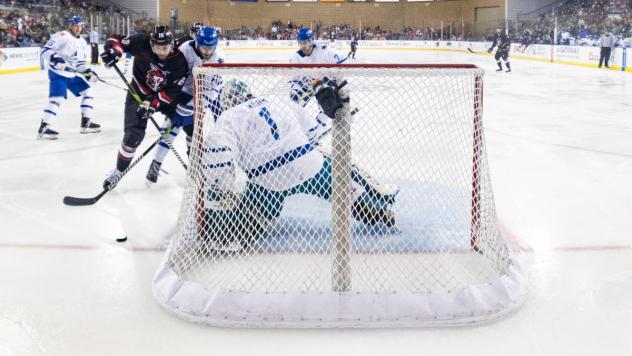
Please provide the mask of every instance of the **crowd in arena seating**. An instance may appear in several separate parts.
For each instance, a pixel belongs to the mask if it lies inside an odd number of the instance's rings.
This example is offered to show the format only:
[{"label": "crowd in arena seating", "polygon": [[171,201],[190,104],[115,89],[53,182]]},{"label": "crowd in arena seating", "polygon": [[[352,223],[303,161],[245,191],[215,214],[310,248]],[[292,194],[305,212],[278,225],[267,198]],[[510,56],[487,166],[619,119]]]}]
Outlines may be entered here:
[{"label": "crowd in arena seating", "polygon": [[[597,41],[602,34],[610,32],[619,39],[619,46],[630,46],[632,42],[632,0],[567,0],[559,6],[549,10],[532,20],[519,21],[511,32],[515,41],[545,44],[551,44],[557,39],[557,44],[566,45],[583,45],[592,46],[597,45]],[[559,32],[554,33],[556,23]]]},{"label": "crowd in arena seating", "polygon": [[[609,31],[619,39],[618,46],[632,46],[632,0],[567,0],[560,5],[532,19],[519,21],[509,28],[513,42],[551,44],[557,39],[557,44],[594,46],[601,35]],[[127,15],[125,10],[114,5],[103,6],[103,2],[93,3],[89,0],[0,0],[0,47],[19,47],[38,46],[46,42],[52,32],[65,28],[65,20],[72,15],[79,15],[89,19],[91,13],[107,14],[104,18]],[[367,40],[464,40],[491,39],[485,36],[478,38],[452,33],[441,34],[439,30],[431,27],[419,28],[406,27],[398,30],[388,29],[379,26],[362,28],[361,32],[350,24],[323,25],[321,21],[315,20],[308,24],[298,24],[291,21],[285,23],[276,19],[268,28],[243,26],[235,29],[225,29],[219,28],[222,38],[227,40],[262,39],[290,40],[296,38],[296,32],[299,27],[308,26],[314,30],[315,37],[320,40],[349,40],[353,38]],[[148,32],[154,27],[154,22],[143,18],[133,20],[133,31]],[[108,21],[104,21],[98,30],[103,36],[116,31]],[[559,32],[554,33],[556,24]]]},{"label": "crowd in arena seating", "polygon": [[[278,19],[271,24],[269,31],[258,26],[254,28],[243,26],[238,29],[220,29],[220,34],[223,40],[258,40],[262,39],[285,40],[291,40],[296,38],[296,30],[304,26],[312,27],[316,40],[350,40],[353,38],[365,40],[439,40],[441,35],[439,30],[430,27],[422,28],[405,27],[399,31],[395,31],[378,26],[372,27],[364,27],[360,33],[350,24],[345,24],[323,25],[320,21],[316,20],[309,24],[295,24],[290,21],[286,24],[281,23]],[[443,39],[448,40],[462,39],[458,35],[445,32]]]},{"label": "crowd in arena seating", "polygon": [[[41,46],[50,38],[51,34],[66,28],[66,22],[69,17],[76,15],[82,16],[87,21],[93,13],[93,19],[97,18],[96,14],[101,14],[102,24],[96,24],[102,36],[116,31],[110,20],[118,16],[121,24],[127,16],[126,10],[109,3],[105,6],[103,2],[92,3],[88,0],[0,0],[0,48],[15,47]],[[138,31],[146,31],[154,26],[153,22],[143,18],[133,21],[134,29]]]}]

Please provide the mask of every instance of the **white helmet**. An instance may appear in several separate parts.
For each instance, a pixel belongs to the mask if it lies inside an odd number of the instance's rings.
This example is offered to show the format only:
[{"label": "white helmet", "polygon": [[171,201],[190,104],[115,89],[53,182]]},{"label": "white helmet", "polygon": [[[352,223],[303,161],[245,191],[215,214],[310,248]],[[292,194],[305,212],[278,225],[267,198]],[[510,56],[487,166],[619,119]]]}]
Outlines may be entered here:
[{"label": "white helmet", "polygon": [[223,86],[220,98],[222,107],[225,110],[229,109],[246,101],[253,97],[252,93],[246,83],[240,80],[236,79],[232,79],[227,82]]}]

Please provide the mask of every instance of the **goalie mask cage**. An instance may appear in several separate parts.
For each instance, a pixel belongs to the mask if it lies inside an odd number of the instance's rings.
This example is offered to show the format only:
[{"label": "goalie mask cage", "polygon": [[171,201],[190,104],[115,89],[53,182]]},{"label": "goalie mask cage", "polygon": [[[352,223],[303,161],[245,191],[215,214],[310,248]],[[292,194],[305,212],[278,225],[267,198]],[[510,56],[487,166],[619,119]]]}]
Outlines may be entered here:
[{"label": "goalie mask cage", "polygon": [[[482,124],[483,70],[471,65],[370,65],[220,64],[194,68],[195,127],[185,188],[177,225],[165,257],[153,280],[154,296],[165,309],[186,320],[220,326],[311,327],[357,327],[466,325],[499,318],[519,306],[527,296],[524,272],[498,231]],[[292,172],[266,172],[280,181],[264,182],[265,178],[245,174],[256,163],[247,161],[271,152],[253,152],[257,146],[256,127],[268,127],[260,135],[285,135],[281,123],[278,128],[273,120],[297,110],[307,112],[307,117],[316,117],[320,109],[309,85],[301,95],[301,110],[290,100],[291,80],[307,83],[314,78],[328,78],[340,83],[346,79],[350,100],[331,122],[331,131],[318,138],[309,154],[324,163],[314,177],[299,177],[299,187],[276,189]],[[222,188],[227,194],[217,201],[217,186],[208,179],[208,170],[218,165],[209,152],[215,151],[219,119],[213,116],[213,90],[235,78],[244,82],[255,98],[266,98],[277,114],[271,118],[259,112],[261,123],[241,135],[232,151],[232,176]],[[272,171],[284,169],[283,164],[306,165],[308,154],[303,152],[272,167]],[[371,209],[357,209],[356,204],[363,204]]]}]

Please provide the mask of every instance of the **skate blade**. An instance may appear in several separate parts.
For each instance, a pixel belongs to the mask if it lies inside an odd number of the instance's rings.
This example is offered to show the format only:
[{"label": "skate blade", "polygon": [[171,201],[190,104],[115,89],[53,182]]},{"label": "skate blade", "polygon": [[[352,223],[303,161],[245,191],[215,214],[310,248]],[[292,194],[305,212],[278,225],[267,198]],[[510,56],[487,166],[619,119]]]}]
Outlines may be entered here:
[{"label": "skate blade", "polygon": [[81,128],[80,133],[82,134],[93,133],[97,133],[101,131],[101,129],[99,128],[97,129]]},{"label": "skate blade", "polygon": [[57,140],[58,138],[58,136],[54,135],[52,136],[48,135],[38,134],[37,140]]}]

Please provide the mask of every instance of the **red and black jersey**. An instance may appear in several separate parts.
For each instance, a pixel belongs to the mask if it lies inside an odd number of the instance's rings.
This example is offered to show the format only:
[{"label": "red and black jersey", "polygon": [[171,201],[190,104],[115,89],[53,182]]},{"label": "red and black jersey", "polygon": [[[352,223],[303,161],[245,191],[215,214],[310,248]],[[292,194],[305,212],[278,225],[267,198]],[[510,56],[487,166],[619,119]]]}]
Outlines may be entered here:
[{"label": "red and black jersey", "polygon": [[105,49],[121,47],[117,50],[129,53],[134,56],[133,73],[132,85],[142,98],[149,101],[158,100],[159,105],[157,107],[159,111],[165,111],[167,107],[172,107],[176,105],[178,97],[184,84],[189,71],[186,59],[182,53],[174,46],[173,52],[164,60],[160,60],[158,56],[152,51],[149,36],[144,34],[140,34],[133,36],[126,37],[118,36],[111,36],[106,40]]}]

